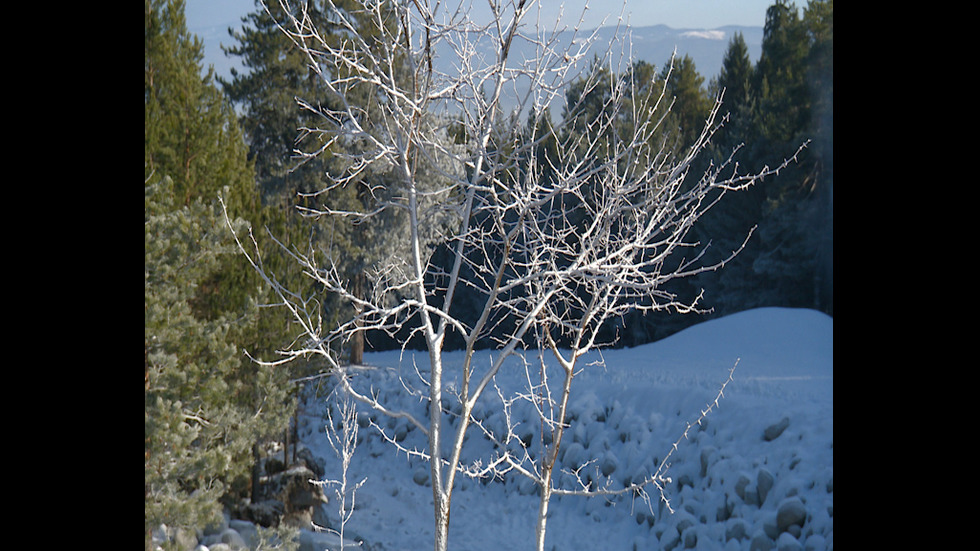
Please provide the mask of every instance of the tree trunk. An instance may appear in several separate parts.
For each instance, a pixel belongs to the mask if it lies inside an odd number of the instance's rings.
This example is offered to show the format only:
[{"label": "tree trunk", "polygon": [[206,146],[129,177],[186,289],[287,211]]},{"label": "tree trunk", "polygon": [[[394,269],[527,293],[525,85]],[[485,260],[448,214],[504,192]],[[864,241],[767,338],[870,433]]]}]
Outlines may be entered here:
[{"label": "tree trunk", "polygon": [[552,430],[552,447],[543,454],[542,474],[540,485],[541,496],[536,529],[536,551],[544,551],[548,510],[553,491],[552,481],[553,473],[566,426],[567,408],[571,390],[571,385],[574,374],[575,358],[569,362],[564,362],[556,350],[556,355],[564,370],[565,374],[560,401],[557,427]]},{"label": "tree trunk", "polygon": [[435,551],[447,551],[448,547],[449,513],[449,506],[448,499],[444,498],[440,504],[435,508],[437,516],[435,524],[436,533],[434,540],[434,547]]},{"label": "tree trunk", "polygon": [[[359,365],[363,364],[364,343],[364,336],[363,332],[359,330],[355,330],[351,337],[350,362],[351,365]],[[356,297],[362,297],[364,292],[364,277],[363,273],[359,273],[353,277],[354,286],[353,292]],[[360,308],[355,307],[355,324],[359,329],[362,325],[359,318],[361,313]]]},{"label": "tree trunk", "polygon": [[362,331],[358,331],[352,335],[350,357],[350,365],[359,365],[363,364],[364,342],[364,337]]},{"label": "tree trunk", "polygon": [[552,490],[552,484],[553,464],[547,466],[542,478],[540,503],[536,529],[536,544],[535,549],[538,551],[544,551],[547,518]]},{"label": "tree trunk", "polygon": [[290,427],[287,425],[283,435],[284,439],[283,452],[282,458],[284,467],[288,468],[290,464],[289,459],[289,452],[288,454],[290,443]]},{"label": "tree trunk", "polygon": [[260,489],[260,480],[261,476],[260,463],[260,447],[258,442],[255,442],[252,447],[252,451],[253,463],[251,477],[251,502],[254,503],[261,500]]}]

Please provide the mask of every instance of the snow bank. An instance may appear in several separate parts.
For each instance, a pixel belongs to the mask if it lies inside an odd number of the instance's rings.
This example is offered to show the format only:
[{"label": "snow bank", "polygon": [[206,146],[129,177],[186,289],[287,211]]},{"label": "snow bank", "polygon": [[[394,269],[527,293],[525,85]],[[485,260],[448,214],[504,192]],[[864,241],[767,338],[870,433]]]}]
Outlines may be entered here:
[{"label": "snow bank", "polygon": [[[587,359],[604,363],[589,367],[574,380],[570,415],[575,419],[562,445],[561,466],[567,470],[595,460],[582,470],[597,483],[624,484],[653,472],[687,426],[715,396],[735,362],[739,363],[717,409],[681,443],[672,456],[667,493],[672,513],[662,500],[648,505],[629,496],[615,499],[567,497],[553,499],[546,547],[564,550],[687,548],[730,550],[770,548],[833,549],[833,320],[811,310],[764,308],[705,322],[659,342],[631,349],[606,351]],[[416,550],[432,548],[432,496],[425,463],[398,452],[371,428],[363,429],[350,477],[368,479],[357,495],[358,506],[346,530],[372,550]],[[449,548],[471,550],[532,549],[538,496],[532,483],[511,474],[499,481],[461,479],[454,493]],[[368,353],[365,360],[374,367],[355,377],[359,388],[372,389],[391,405],[425,417],[426,402],[404,388],[422,390],[426,353]],[[303,441],[328,464],[327,478],[337,478],[337,462],[323,435],[324,401],[308,403],[301,427]],[[406,422],[371,414],[378,424],[409,449],[424,449],[425,437]],[[482,400],[474,415],[488,430],[501,435],[507,426],[495,391]],[[526,388],[527,379],[523,363],[515,359],[495,380],[504,397]],[[530,408],[515,406],[510,420],[519,422],[519,435],[534,451],[541,427]],[[469,460],[486,459],[493,453],[493,444],[474,427],[467,438],[464,455]],[[450,369],[461,364],[461,353],[449,353],[445,361]],[[577,481],[566,472],[558,480],[567,487]],[[489,365],[490,353],[480,353],[476,365]],[[338,517],[327,505],[327,516]]]}]

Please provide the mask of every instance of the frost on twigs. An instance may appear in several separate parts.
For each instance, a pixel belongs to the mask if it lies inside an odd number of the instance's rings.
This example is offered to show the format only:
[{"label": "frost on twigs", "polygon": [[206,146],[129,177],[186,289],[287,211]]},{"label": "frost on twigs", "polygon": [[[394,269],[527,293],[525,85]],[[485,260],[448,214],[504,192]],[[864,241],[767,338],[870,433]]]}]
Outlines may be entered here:
[{"label": "frost on twigs", "polygon": [[[331,28],[319,28],[302,5],[279,0],[287,19],[279,22],[331,99],[323,103],[302,102],[321,121],[300,131],[319,140],[317,149],[297,152],[300,159],[333,154],[343,162],[308,199],[321,201],[305,211],[313,218],[330,218],[359,240],[359,255],[373,261],[357,278],[344,275],[345,254],[326,238],[286,249],[325,296],[349,304],[352,314],[333,325],[323,319],[324,300],[304,296],[279,284],[250,246],[240,245],[294,319],[299,335],[282,350],[283,361],[316,354],[338,373],[344,368],[340,352],[364,334],[382,334],[427,351],[429,364],[405,375],[404,389],[429,404],[425,417],[392,408],[370,389],[358,388],[358,378],[338,377],[343,393],[362,404],[411,424],[427,437],[424,449],[406,449],[429,461],[437,551],[447,549],[451,496],[457,474],[492,477],[515,470],[543,488],[537,539],[541,549],[549,496],[562,491],[552,485],[553,472],[566,430],[568,396],[583,355],[612,343],[603,329],[624,316],[656,311],[701,312],[701,293],[685,298],[670,291],[669,283],[723,267],[740,249],[706,265],[708,243],[701,243],[692,231],[697,221],[719,201],[783,167],[741,174],[731,154],[699,175],[690,174],[722,122],[719,97],[693,142],[676,148],[667,121],[673,101],[662,82],[637,74],[626,51],[595,56],[594,35],[573,24],[571,42],[556,39],[567,28],[541,25],[535,0],[490,0],[493,21],[479,25],[467,2],[448,11],[442,2],[327,2]],[[515,400],[531,400],[551,441],[547,452],[533,457],[527,446],[508,447],[528,437],[514,425],[494,437],[502,444],[490,457],[464,459],[463,450],[470,429],[487,430],[472,412],[512,359],[537,356],[559,366],[556,381],[534,377],[530,367],[528,394],[501,397],[504,416]],[[626,491],[642,494],[644,485],[663,490],[667,459],[654,475]],[[449,339],[459,344],[463,359],[448,374],[444,350]],[[331,204],[331,192],[356,187],[360,204]],[[613,491],[590,485],[582,467],[570,474],[592,493]],[[473,364],[474,350],[492,348],[489,365]],[[560,120],[552,120],[552,104],[567,98]],[[519,43],[529,55],[513,55]]]},{"label": "frost on twigs", "polygon": [[340,471],[338,479],[310,480],[315,485],[333,488],[338,509],[339,527],[335,529],[315,526],[319,530],[326,530],[338,536],[341,550],[345,545],[345,529],[354,512],[357,492],[367,480],[366,477],[356,482],[349,480],[350,465],[356,448],[359,427],[355,403],[350,397],[344,396],[337,400],[337,412],[340,418],[335,420],[333,416],[333,407],[328,407],[326,434],[329,443],[340,462]]}]

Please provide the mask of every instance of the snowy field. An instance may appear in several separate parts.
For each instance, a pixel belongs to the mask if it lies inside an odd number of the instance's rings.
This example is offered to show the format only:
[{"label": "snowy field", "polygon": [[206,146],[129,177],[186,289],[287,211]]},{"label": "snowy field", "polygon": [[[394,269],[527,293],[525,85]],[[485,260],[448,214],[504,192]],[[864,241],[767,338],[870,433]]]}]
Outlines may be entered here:
[{"label": "snowy field", "polygon": [[[573,380],[571,415],[575,419],[563,442],[562,465],[567,469],[593,457],[597,461],[583,468],[601,483],[608,477],[614,486],[653,472],[684,430],[715,397],[733,365],[738,364],[717,408],[684,439],[671,457],[667,493],[672,513],[656,499],[651,505],[629,496],[614,498],[553,497],[545,548],[563,550],[701,549],[706,550],[797,549],[833,549],[833,318],[811,310],[763,308],[705,322],[657,343],[603,353],[604,365],[589,367]],[[349,478],[366,481],[357,493],[357,507],[346,528],[347,536],[363,540],[362,550],[432,550],[433,514],[427,464],[395,450],[372,426],[362,427]],[[510,473],[501,481],[458,480],[453,497],[449,549],[467,551],[532,549],[538,500],[531,483]],[[404,408],[424,418],[425,404],[404,390],[398,376],[420,389],[414,360],[421,370],[427,363],[427,354],[367,353],[366,362],[373,368],[355,376],[355,387],[376,389],[393,408]],[[328,478],[339,477],[338,462],[324,435],[323,399],[307,404],[301,423],[301,439],[324,462]],[[373,415],[376,422],[408,448],[425,448],[424,435],[404,422]],[[492,389],[474,415],[497,434],[504,428],[497,392]],[[497,376],[496,382],[505,397],[527,387],[524,365],[516,361]],[[463,454],[468,460],[491,457],[490,442],[473,426]],[[530,442],[537,442],[541,427],[528,408],[515,408],[513,415]],[[461,353],[448,353],[447,366],[459,366]],[[574,488],[572,476],[563,474],[562,485]],[[332,520],[338,517],[333,502],[326,508]],[[478,362],[489,363],[489,353],[480,353]]]}]

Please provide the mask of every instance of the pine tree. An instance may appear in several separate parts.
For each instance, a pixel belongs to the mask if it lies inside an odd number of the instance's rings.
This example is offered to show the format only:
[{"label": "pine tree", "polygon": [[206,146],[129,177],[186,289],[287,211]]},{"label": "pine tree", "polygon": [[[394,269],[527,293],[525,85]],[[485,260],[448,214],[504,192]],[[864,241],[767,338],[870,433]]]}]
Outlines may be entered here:
[{"label": "pine tree", "polygon": [[819,183],[814,196],[814,211],[813,220],[816,228],[810,235],[816,253],[815,288],[815,308],[833,315],[834,298],[833,293],[833,149],[833,0],[810,2],[805,10],[804,17],[811,43],[808,59],[808,88],[811,94],[811,127],[813,131],[812,149],[818,162]]},{"label": "pine tree", "polygon": [[694,143],[698,135],[702,130],[706,119],[711,108],[711,100],[708,96],[704,77],[698,73],[694,61],[688,54],[673,61],[673,66],[665,66],[662,70],[661,78],[666,81],[668,99],[673,99],[674,103],[671,109],[670,117],[679,143],[686,144]]},{"label": "pine tree", "polygon": [[238,253],[218,202],[219,194],[233,217],[263,217],[242,136],[229,104],[213,83],[212,73],[201,76],[202,43],[186,31],[182,0],[145,0],[145,414],[146,520],[148,529],[160,523],[198,528],[220,510],[248,493],[253,443],[283,430],[292,410],[284,373],[260,367],[243,356],[242,349],[260,349],[271,317],[256,308],[266,301],[257,277]]},{"label": "pine tree", "polygon": [[[188,205],[199,197],[207,203],[216,199],[220,192],[233,212],[249,211],[256,208],[253,171],[247,160],[241,133],[229,104],[214,84],[214,76],[211,70],[202,78],[203,45],[199,38],[187,32],[183,0],[145,0],[145,122],[144,181],[155,181],[165,176],[170,176],[179,204]],[[220,311],[241,308],[246,302],[246,295],[235,291],[244,289],[242,261],[229,258],[225,269],[215,271],[211,282],[200,287],[194,302],[199,313],[206,316],[217,315]]]},{"label": "pine tree", "polygon": [[[256,2],[257,9],[243,18],[244,27],[239,31],[229,31],[237,45],[225,49],[226,54],[239,57],[245,72],[232,71],[232,79],[221,82],[225,92],[238,109],[250,156],[256,162],[256,174],[265,205],[278,210],[267,225],[269,232],[289,247],[305,252],[312,242],[335,253],[334,257],[344,261],[335,266],[354,282],[356,292],[367,292],[366,271],[384,256],[389,233],[397,226],[397,219],[389,219],[391,226],[363,226],[326,217],[315,223],[312,236],[306,221],[299,223],[299,213],[326,210],[353,212],[371,210],[386,199],[374,195],[391,175],[376,171],[366,173],[358,185],[332,186],[332,176],[344,171],[346,153],[360,145],[353,143],[330,143],[330,138],[317,130],[325,115],[343,102],[356,105],[363,118],[358,122],[369,129],[377,114],[377,98],[364,86],[345,90],[342,96],[323,87],[323,79],[310,66],[310,61],[283,31],[283,27],[289,28],[289,15],[311,18],[327,42],[335,44],[345,39],[345,30],[338,28],[334,8],[357,20],[358,1],[345,0],[332,3],[314,2],[294,6],[295,13],[287,13],[282,4]],[[310,283],[291,262],[283,262],[279,274],[290,289]],[[352,306],[336,297],[329,297],[323,306],[325,323],[333,323],[344,309]],[[365,336],[357,333],[348,348],[350,362],[361,363]],[[377,42],[378,30],[371,19],[358,28],[360,39]],[[328,74],[343,70],[325,58],[318,61]],[[269,250],[269,258],[272,263],[283,256]]]},{"label": "pine tree", "polygon": [[725,90],[725,102],[736,109],[747,103],[749,95],[753,69],[744,37],[741,32],[736,32],[730,41],[724,55],[721,72],[717,78],[718,88]]},{"label": "pine tree", "polygon": [[808,45],[805,27],[799,17],[798,10],[794,4],[778,0],[767,11],[761,54],[755,72],[755,86],[760,98],[761,131],[770,143],[782,143],[795,142],[801,129],[809,123],[809,103],[806,90],[806,60]]},{"label": "pine tree", "polygon": [[223,187],[229,187],[231,195],[226,199],[236,204],[247,203],[253,184],[251,170],[242,170],[245,160],[241,134],[237,124],[227,124],[234,119],[230,106],[213,83],[213,71],[201,78],[203,46],[199,38],[187,32],[182,0],[145,0],[145,122],[144,177],[170,175],[178,198],[185,205],[199,197],[214,198]]},{"label": "pine tree", "polygon": [[[710,240],[714,245],[706,256],[716,261],[744,244],[742,252],[726,265],[724,270],[703,274],[694,279],[700,287],[707,290],[706,302],[713,310],[712,315],[724,315],[755,306],[753,302],[759,282],[751,265],[758,252],[759,239],[755,238],[745,241],[762,217],[765,200],[764,183],[758,183],[748,189],[728,196],[705,216],[695,230],[705,241]],[[713,79],[709,87],[714,97],[723,97],[721,111],[728,118],[712,139],[710,149],[712,162],[719,163],[736,153],[740,166],[757,170],[766,165],[756,163],[755,113],[757,106],[753,66],[742,33],[735,33],[727,47],[719,75]]]},{"label": "pine tree", "polygon": [[145,186],[145,305],[145,518],[147,539],[151,530],[162,523],[172,527],[197,528],[217,519],[221,511],[221,501],[233,481],[247,472],[245,462],[252,439],[242,432],[249,427],[248,416],[236,399],[245,389],[239,376],[242,355],[229,337],[240,320],[227,318],[201,319],[191,308],[199,284],[221,267],[219,256],[233,252],[226,228],[216,222],[215,212],[198,199],[183,207],[171,178],[165,177]]},{"label": "pine tree", "polygon": [[[219,79],[225,93],[236,107],[249,149],[249,156],[255,163],[257,180],[266,204],[276,204],[295,197],[297,193],[310,193],[319,189],[329,158],[317,160],[298,166],[295,150],[305,144],[296,142],[300,128],[309,127],[316,121],[314,115],[300,106],[297,100],[301,97],[314,105],[327,101],[327,92],[317,85],[317,77],[307,66],[308,60],[297,50],[279,27],[283,17],[283,6],[277,2],[269,3],[269,12],[262,2],[256,2],[256,10],[242,18],[243,25],[239,30],[229,29],[229,33],[237,45],[223,48],[226,55],[239,57],[244,70],[231,69],[231,80]],[[311,3],[311,16],[322,20],[322,11],[317,8],[317,3]]]},{"label": "pine tree", "polygon": [[723,110],[728,116],[725,126],[720,130],[714,141],[717,154],[727,154],[731,149],[744,143],[752,143],[748,132],[751,128],[751,116],[755,99],[753,85],[753,68],[744,37],[740,32],[736,32],[729,43],[724,56],[721,71],[717,78],[712,81],[711,88],[715,97],[723,93]]},{"label": "pine tree", "polygon": [[[800,158],[800,163],[765,185],[766,201],[764,217],[759,227],[760,251],[753,265],[755,272],[764,278],[763,299],[780,305],[799,307],[817,307],[817,280],[818,240],[829,231],[819,213],[823,207],[817,198],[822,185],[819,170],[820,163],[815,151],[809,148]],[[795,5],[777,1],[768,11],[761,55],[756,71],[759,100],[758,122],[759,144],[768,150],[770,156],[760,158],[758,162],[765,162],[814,137],[813,112],[813,97],[810,86],[810,51],[812,44],[807,22],[802,19]]]},{"label": "pine tree", "polygon": [[[709,216],[703,229],[714,236],[736,236],[757,225],[757,229],[746,250],[719,274],[706,275],[702,279],[719,279],[705,287],[719,290],[717,303],[721,313],[762,306],[810,307],[832,313],[832,2],[811,1],[803,19],[794,4],[778,1],[768,9],[761,56],[751,74],[751,84],[742,101],[726,102],[732,117],[716,144],[716,158],[727,156],[733,147],[750,144],[740,152],[741,165],[752,171],[779,161],[808,140],[811,145],[798,157],[799,162],[743,194],[733,197]],[[742,91],[746,73],[745,60],[735,40],[730,47],[716,85],[726,87],[726,100],[732,100],[728,90]]]}]

